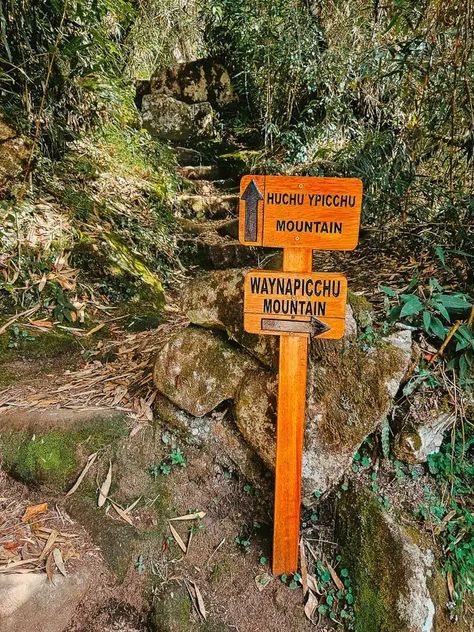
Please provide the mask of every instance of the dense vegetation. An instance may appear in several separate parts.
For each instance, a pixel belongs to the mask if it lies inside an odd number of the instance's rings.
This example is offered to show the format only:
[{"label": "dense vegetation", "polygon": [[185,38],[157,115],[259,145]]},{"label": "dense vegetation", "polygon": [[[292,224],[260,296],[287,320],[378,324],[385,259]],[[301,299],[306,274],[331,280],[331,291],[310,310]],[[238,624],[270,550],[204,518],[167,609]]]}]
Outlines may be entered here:
[{"label": "dense vegetation", "polygon": [[[0,6],[0,118],[29,140],[25,172],[1,197],[0,309],[9,314],[36,307],[57,321],[87,326],[92,313],[83,307],[100,300],[155,314],[163,306],[163,288],[179,267],[172,200],[180,184],[172,151],[143,130],[133,102],[135,82],[176,59],[208,54],[222,59],[229,68],[240,100],[234,115],[221,121],[222,137],[252,151],[252,168],[261,171],[360,177],[364,183],[364,222],[388,240],[406,242],[406,250],[428,250],[442,278],[430,278],[421,269],[405,288],[382,287],[385,303],[378,322],[368,324],[362,337],[370,344],[398,320],[413,328],[424,346],[416,372],[402,396],[424,387],[472,396],[474,361],[472,297],[474,228],[474,18],[470,0],[443,3],[438,0],[379,2],[332,0],[198,0],[3,0]],[[472,425],[461,406],[457,425],[440,453],[427,464],[440,493],[430,496],[419,510],[420,518],[442,530],[444,564],[458,607],[473,584],[472,463]],[[52,226],[43,243],[32,246],[23,235],[38,215]],[[433,362],[443,341],[450,342],[440,369]],[[14,348],[24,333],[15,325],[7,345]]]}]

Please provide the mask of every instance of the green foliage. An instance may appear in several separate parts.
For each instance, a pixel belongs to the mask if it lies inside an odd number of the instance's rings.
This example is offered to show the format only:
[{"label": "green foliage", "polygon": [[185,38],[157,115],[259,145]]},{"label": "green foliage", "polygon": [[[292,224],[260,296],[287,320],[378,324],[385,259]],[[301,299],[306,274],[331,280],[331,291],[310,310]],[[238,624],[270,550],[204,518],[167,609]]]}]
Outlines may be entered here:
[{"label": "green foliage", "polygon": [[174,468],[178,466],[182,467],[186,467],[187,465],[186,459],[180,448],[174,448],[160,464],[151,464],[148,471],[155,481],[156,481],[159,475],[167,476],[171,474]]},{"label": "green foliage", "polygon": [[354,600],[351,581],[348,569],[344,567],[338,568],[342,558],[338,554],[335,561],[334,570],[345,588],[341,589],[335,584],[328,566],[319,560],[316,562],[315,575],[317,576],[318,586],[322,593],[319,599],[320,603],[318,607],[319,614],[327,616],[332,621],[343,625],[346,630],[354,630],[354,619],[353,604]]},{"label": "green foliage", "polygon": [[418,507],[418,513],[433,531],[439,535],[442,545],[443,557],[443,572],[451,574],[454,582],[455,612],[460,610],[467,592],[474,592],[474,440],[474,430],[472,424],[466,423],[463,429],[456,430],[443,444],[439,452],[428,456],[428,467],[438,486],[438,491],[434,492],[430,489],[425,489],[425,501]]},{"label": "green foliage", "polygon": [[85,0],[65,2],[46,0],[18,2],[14,0],[8,0],[2,3],[0,18],[2,33],[0,40],[0,92],[3,106],[10,119],[37,139],[42,153],[55,157],[63,152],[67,143],[78,131],[98,118],[106,103],[116,100],[120,71],[124,62],[124,49],[119,45],[135,14],[134,2],[126,0]]},{"label": "green foliage", "polygon": [[257,130],[263,134],[266,146],[270,147],[296,121],[304,106],[303,102],[315,85],[318,71],[317,62],[321,39],[320,27],[317,21],[300,0],[276,0],[270,3],[265,0],[213,0],[204,14],[208,21],[205,35],[210,52],[223,58],[232,67],[237,88],[249,110],[241,113],[241,119],[236,122],[237,127],[255,126]]},{"label": "green foliage", "polygon": [[[364,181],[364,218],[371,222],[392,222],[384,227],[395,230],[406,221],[439,221],[436,230],[442,243],[450,242],[469,255],[473,238],[472,164],[474,148],[474,108],[472,97],[474,86],[473,24],[467,0],[451,3],[441,13],[435,0],[415,4],[405,1],[375,5],[359,0],[350,4],[339,2],[240,0],[207,0],[205,12],[208,22],[206,37],[210,51],[219,55],[230,64],[243,104],[234,128],[239,133],[246,129],[257,130],[265,140],[268,161],[260,161],[259,169],[284,170],[287,163],[297,163],[300,171],[309,175],[358,176]],[[419,238],[431,242],[433,233],[419,233]]]},{"label": "green foliage", "polygon": [[[427,285],[421,285],[416,278],[409,284],[407,292],[400,293],[390,287],[384,286],[379,287],[386,294],[387,321],[389,325],[401,321],[420,329],[428,339],[433,341],[439,346],[448,334],[454,320],[462,320],[467,318],[472,307],[472,299],[469,295],[458,292],[451,292],[441,286],[437,279],[430,279]],[[459,372],[460,384],[465,387],[473,386],[474,382],[472,375],[474,368],[474,331],[462,322],[455,332],[450,347],[451,359],[446,368],[456,368]],[[404,394],[408,395],[421,381],[429,382],[433,379],[428,370],[421,368],[405,389]]]}]

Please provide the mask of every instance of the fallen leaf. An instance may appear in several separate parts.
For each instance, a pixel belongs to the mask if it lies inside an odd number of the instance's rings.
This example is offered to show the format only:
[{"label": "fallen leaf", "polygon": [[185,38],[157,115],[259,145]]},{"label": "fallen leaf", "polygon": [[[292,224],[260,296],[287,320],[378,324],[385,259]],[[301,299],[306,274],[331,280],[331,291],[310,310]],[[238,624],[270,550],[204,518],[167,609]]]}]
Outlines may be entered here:
[{"label": "fallen leaf", "polygon": [[128,514],[129,513],[134,509],[141,499],[143,497],[141,496],[138,498],[132,503],[124,510],[124,513]]},{"label": "fallen leaf", "polygon": [[303,592],[303,598],[308,591],[308,578],[307,565],[305,551],[303,538],[301,538],[300,543],[300,555],[301,569],[301,573]]},{"label": "fallen leaf", "polygon": [[453,578],[452,573],[453,572],[449,571],[447,573],[447,584],[449,595],[451,601],[454,601],[454,593],[455,591]]},{"label": "fallen leaf", "polygon": [[43,549],[39,557],[39,561],[45,559],[48,554],[53,546],[59,534],[58,530],[53,529],[47,540]]},{"label": "fallen leaf", "polygon": [[345,589],[343,582],[341,580],[334,569],[329,563],[328,566],[329,571],[334,583],[338,589],[339,590],[344,591]]},{"label": "fallen leaf", "polygon": [[181,521],[198,519],[202,519],[206,514],[205,512],[201,511],[194,513],[168,519],[170,520],[168,521]]},{"label": "fallen leaf", "polygon": [[109,468],[105,479],[99,491],[98,504],[98,508],[102,507],[105,503],[111,486],[112,478],[112,464],[109,459]]},{"label": "fallen leaf", "polygon": [[46,564],[45,568],[47,576],[49,582],[54,583],[53,580],[55,570],[55,566],[53,556],[51,552],[46,559]]},{"label": "fallen leaf", "polygon": [[105,323],[100,323],[102,324],[97,325],[84,334],[84,337],[86,337],[90,336],[99,331],[105,326]]},{"label": "fallen leaf", "polygon": [[307,578],[308,588],[309,589],[315,593],[319,595],[323,594],[322,593],[319,589],[316,578],[312,575],[308,574]]},{"label": "fallen leaf", "polygon": [[46,513],[48,510],[48,503],[39,503],[41,504],[32,505],[27,508],[24,513],[21,519],[22,522],[28,522],[32,518],[37,515],[41,513]]},{"label": "fallen leaf", "polygon": [[97,457],[97,452],[90,454],[85,466],[79,475],[75,483],[71,489],[67,492],[66,497],[72,495],[79,487],[82,481],[91,467],[95,461]]},{"label": "fallen leaf", "polygon": [[53,557],[55,565],[63,576],[66,576],[67,574],[61,552],[59,548],[54,548],[52,552]]},{"label": "fallen leaf", "polygon": [[178,533],[174,527],[170,524],[167,526],[169,526],[171,533],[176,542],[181,550],[186,554],[187,550],[186,546]]},{"label": "fallen leaf", "polygon": [[195,592],[196,598],[197,603],[199,612],[205,621],[207,618],[207,613],[202,595],[196,583],[192,582],[193,587]]},{"label": "fallen leaf", "polygon": [[132,526],[134,526],[134,524],[132,520],[125,510],[124,510],[113,502],[112,500],[111,503],[114,509],[119,516],[121,518],[126,522]]},{"label": "fallen leaf", "polygon": [[307,618],[313,623],[315,623],[314,618],[315,613],[318,607],[318,601],[316,597],[312,591],[309,590],[307,600],[304,607],[304,611]]},{"label": "fallen leaf", "polygon": [[260,574],[255,577],[255,581],[257,588],[260,592],[264,590],[267,585],[269,584],[272,579],[272,578],[267,572],[263,572],[265,573]]},{"label": "fallen leaf", "polygon": [[36,327],[45,328],[49,329],[53,327],[53,323],[52,321],[44,320],[32,320],[27,323],[31,326]]}]

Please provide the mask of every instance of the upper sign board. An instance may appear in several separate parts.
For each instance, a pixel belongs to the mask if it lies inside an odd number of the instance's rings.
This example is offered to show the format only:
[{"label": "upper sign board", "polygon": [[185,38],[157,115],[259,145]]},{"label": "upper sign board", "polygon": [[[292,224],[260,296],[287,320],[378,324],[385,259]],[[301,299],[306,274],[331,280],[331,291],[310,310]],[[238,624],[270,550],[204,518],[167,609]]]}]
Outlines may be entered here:
[{"label": "upper sign board", "polygon": [[347,295],[347,281],[344,275],[331,273],[293,273],[262,270],[251,270],[246,275],[244,285],[244,330],[251,333],[282,335],[312,336],[327,339],[338,339],[343,336],[345,323],[345,310]]},{"label": "upper sign board", "polygon": [[252,246],[283,247],[298,247],[322,250],[353,250],[357,245],[358,241],[362,199],[362,180],[354,178],[334,178],[282,176],[246,175],[241,180],[239,210],[239,239],[242,244]]}]

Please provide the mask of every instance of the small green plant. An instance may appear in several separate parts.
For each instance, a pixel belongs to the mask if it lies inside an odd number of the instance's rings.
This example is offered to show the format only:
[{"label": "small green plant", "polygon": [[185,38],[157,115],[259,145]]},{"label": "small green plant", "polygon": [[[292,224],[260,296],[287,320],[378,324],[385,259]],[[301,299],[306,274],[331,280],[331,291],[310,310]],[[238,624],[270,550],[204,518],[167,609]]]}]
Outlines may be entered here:
[{"label": "small green plant", "polygon": [[22,341],[33,342],[35,341],[35,338],[29,334],[29,332],[25,329],[21,329],[17,325],[13,325],[10,330],[10,334],[8,344],[8,349],[17,349],[20,345]]},{"label": "small green plant", "polygon": [[148,471],[155,481],[159,475],[167,476],[171,474],[174,467],[178,466],[182,467],[186,467],[187,463],[185,457],[180,448],[174,448],[169,454],[160,464],[151,464]]},{"label": "small green plant", "polygon": [[[337,569],[333,568],[332,572],[338,576],[336,584],[329,568],[327,565],[318,560],[316,566],[316,573],[318,580],[318,585],[322,593],[318,610],[319,614],[327,616],[333,622],[344,625],[346,630],[352,630],[354,623],[354,615],[352,607],[354,601],[351,582],[348,569],[344,567]],[[335,567],[341,562],[341,556],[337,554]]]},{"label": "small green plant", "polygon": [[[430,279],[427,285],[421,285],[415,277],[408,287],[406,293],[398,293],[395,289],[385,286],[380,286],[381,291],[386,295],[387,323],[391,325],[400,320],[423,331],[426,337],[438,345],[445,340],[455,320],[460,321],[453,335],[453,340],[450,344],[450,358],[446,368],[458,369],[460,384],[465,387],[471,387],[474,383],[473,375],[474,365],[474,333],[471,327],[461,322],[467,318],[469,311],[472,307],[472,299],[469,295],[459,292],[450,292],[435,279]],[[415,380],[411,380],[407,386],[405,394],[409,394],[422,381],[432,379],[430,373],[425,366],[418,371]]]},{"label": "small green plant", "polygon": [[250,537],[249,536],[239,535],[234,538],[235,542],[244,553],[248,553],[250,549],[251,543]]},{"label": "small green plant", "polygon": [[146,568],[145,562],[144,560],[144,556],[140,554],[134,564],[135,568],[139,574],[143,574],[145,572]]},{"label": "small green plant", "polygon": [[463,428],[453,433],[441,447],[440,452],[428,456],[428,468],[438,487],[437,492],[427,487],[424,493],[424,502],[419,505],[417,513],[434,533],[440,534],[444,556],[443,572],[452,577],[454,588],[454,605],[452,613],[453,618],[461,611],[466,593],[474,591],[474,464],[472,456],[474,449],[474,430],[472,424],[465,422]]}]

